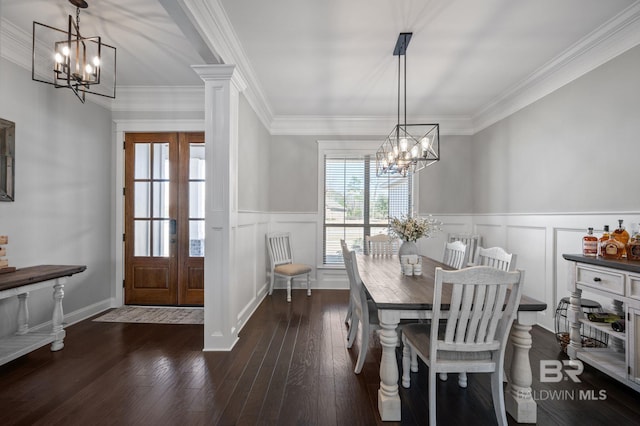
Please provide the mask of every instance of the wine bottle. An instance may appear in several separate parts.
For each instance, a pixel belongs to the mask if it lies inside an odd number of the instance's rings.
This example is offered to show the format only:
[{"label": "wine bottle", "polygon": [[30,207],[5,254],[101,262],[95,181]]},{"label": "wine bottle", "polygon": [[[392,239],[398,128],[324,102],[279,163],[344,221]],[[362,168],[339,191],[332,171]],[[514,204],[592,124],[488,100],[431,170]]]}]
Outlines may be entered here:
[{"label": "wine bottle", "polygon": [[598,255],[602,257],[601,249],[602,243],[608,240],[610,236],[610,234],[609,225],[604,225],[603,229],[603,233],[599,240],[598,249]]},{"label": "wine bottle", "polygon": [[615,239],[622,243],[625,247],[623,249],[622,253],[622,257],[627,257],[626,250],[626,245],[628,242],[629,238],[629,234],[625,229],[623,226],[623,220],[618,220],[619,224],[619,227],[613,231],[612,235],[613,235]]},{"label": "wine bottle", "polygon": [[605,241],[600,244],[600,252],[602,257],[606,259],[620,259],[622,256],[624,251],[625,245],[619,241],[614,237],[614,233],[611,233],[609,239]]},{"label": "wine bottle", "polygon": [[588,230],[588,234],[583,237],[582,240],[583,255],[593,257],[597,256],[598,242],[597,237],[593,235],[593,228],[589,226]]},{"label": "wine bottle", "polygon": [[621,320],[617,320],[611,323],[611,326],[614,331],[620,332],[624,332],[626,324],[624,319],[619,319]]}]

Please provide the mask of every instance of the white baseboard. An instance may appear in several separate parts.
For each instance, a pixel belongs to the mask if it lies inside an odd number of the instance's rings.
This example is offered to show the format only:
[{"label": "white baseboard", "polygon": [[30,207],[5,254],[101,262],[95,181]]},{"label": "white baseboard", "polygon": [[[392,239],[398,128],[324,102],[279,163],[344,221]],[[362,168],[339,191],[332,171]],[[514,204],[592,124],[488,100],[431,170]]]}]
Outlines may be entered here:
[{"label": "white baseboard", "polygon": [[[114,300],[110,298],[79,309],[70,313],[66,313],[64,316],[63,324],[65,328],[112,308],[114,303]],[[45,329],[51,329],[52,325],[52,321],[48,321],[29,328],[32,331],[37,331]]]}]

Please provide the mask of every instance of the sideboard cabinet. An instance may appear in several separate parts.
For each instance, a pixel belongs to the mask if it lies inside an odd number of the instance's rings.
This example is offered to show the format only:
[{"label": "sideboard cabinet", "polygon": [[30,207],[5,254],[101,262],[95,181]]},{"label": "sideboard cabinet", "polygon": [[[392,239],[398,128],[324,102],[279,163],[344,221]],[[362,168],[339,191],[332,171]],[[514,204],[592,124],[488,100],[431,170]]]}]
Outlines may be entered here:
[{"label": "sideboard cabinet", "polygon": [[[580,255],[564,254],[563,256],[568,262],[568,289],[570,293],[570,305],[567,312],[567,317],[570,324],[570,343],[566,349],[570,359],[578,359],[598,369],[634,389],[640,392],[640,262],[623,260],[606,260],[599,257],[589,257]],[[581,310],[581,300],[583,291],[604,296],[612,301],[607,310],[623,316],[626,321],[626,329],[621,332],[613,330],[610,323],[595,323],[586,319]],[[588,348],[582,346],[580,329],[583,322],[607,334],[609,338],[607,348]]]}]

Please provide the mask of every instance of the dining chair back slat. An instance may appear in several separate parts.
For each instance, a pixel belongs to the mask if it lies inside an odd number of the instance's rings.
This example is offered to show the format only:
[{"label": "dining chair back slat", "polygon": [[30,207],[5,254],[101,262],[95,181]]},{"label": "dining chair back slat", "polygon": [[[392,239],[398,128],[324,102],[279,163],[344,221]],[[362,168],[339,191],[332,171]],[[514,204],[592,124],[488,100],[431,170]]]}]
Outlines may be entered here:
[{"label": "dining chair back slat", "polygon": [[479,234],[461,233],[452,233],[448,235],[447,242],[461,241],[467,246],[468,256],[468,262],[467,266],[472,266],[476,263],[477,253],[478,247],[482,245],[482,238]]},{"label": "dining chair back slat", "polygon": [[460,269],[467,266],[468,260],[468,256],[467,245],[460,241],[453,241],[455,242],[445,243],[444,249],[443,263],[450,267],[456,269]]},{"label": "dining chair back slat", "polygon": [[377,256],[389,256],[397,254],[399,245],[398,240],[388,235],[384,234],[380,234],[376,235],[370,236],[365,236],[365,242],[366,254]]},{"label": "dining chair back slat", "polygon": [[511,271],[515,270],[516,262],[517,258],[516,254],[509,253],[500,247],[494,247],[488,248],[478,247],[476,264],[479,265],[489,266],[506,271]]}]

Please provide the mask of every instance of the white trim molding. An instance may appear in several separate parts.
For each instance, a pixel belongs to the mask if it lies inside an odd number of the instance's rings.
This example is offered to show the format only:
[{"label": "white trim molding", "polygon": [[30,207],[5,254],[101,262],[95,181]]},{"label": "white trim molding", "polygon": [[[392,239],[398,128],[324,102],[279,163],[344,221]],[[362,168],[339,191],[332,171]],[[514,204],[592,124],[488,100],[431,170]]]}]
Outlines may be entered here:
[{"label": "white trim molding", "polygon": [[503,93],[475,114],[473,118],[473,134],[478,132],[540,99],[628,50],[640,44],[640,2],[636,2],[566,50],[561,54],[543,66],[523,81]]},{"label": "white trim molding", "polygon": [[239,329],[233,310],[236,304],[232,289],[237,286],[237,258],[236,254],[238,214],[237,204],[239,96],[247,85],[234,65],[203,65],[193,67],[194,71],[202,78],[205,84],[205,147],[207,186],[207,193],[205,211],[205,225],[206,229],[205,248],[205,318],[204,351],[231,350],[237,341]]}]

